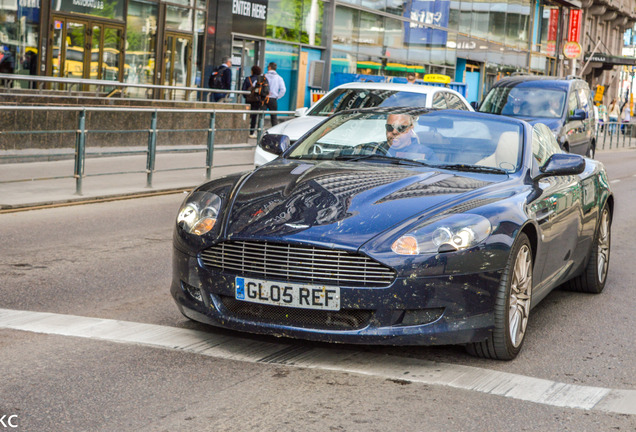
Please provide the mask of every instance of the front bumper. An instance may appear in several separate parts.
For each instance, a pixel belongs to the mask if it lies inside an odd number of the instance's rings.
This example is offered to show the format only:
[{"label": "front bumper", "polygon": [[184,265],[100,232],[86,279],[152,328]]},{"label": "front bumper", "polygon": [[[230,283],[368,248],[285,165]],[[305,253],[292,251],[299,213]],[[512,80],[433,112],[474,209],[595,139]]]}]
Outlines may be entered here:
[{"label": "front bumper", "polygon": [[235,275],[211,270],[203,266],[197,258],[174,249],[171,293],[181,312],[190,319],[215,326],[246,332],[329,342],[396,345],[433,345],[462,344],[485,340],[494,328],[493,310],[502,271],[495,271],[464,275],[398,278],[387,288],[359,288],[341,287],[341,311],[333,312],[271,306],[235,301]]}]

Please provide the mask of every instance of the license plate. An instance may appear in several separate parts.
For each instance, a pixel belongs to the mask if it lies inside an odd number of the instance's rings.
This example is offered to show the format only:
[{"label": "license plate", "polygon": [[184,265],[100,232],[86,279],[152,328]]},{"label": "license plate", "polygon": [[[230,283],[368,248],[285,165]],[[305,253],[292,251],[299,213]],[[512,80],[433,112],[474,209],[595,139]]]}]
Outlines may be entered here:
[{"label": "license plate", "polygon": [[239,300],[256,303],[297,308],[332,310],[336,311],[340,309],[340,287],[336,286],[326,286],[308,285],[292,283],[276,282],[240,277],[236,277],[235,282],[235,298]]}]

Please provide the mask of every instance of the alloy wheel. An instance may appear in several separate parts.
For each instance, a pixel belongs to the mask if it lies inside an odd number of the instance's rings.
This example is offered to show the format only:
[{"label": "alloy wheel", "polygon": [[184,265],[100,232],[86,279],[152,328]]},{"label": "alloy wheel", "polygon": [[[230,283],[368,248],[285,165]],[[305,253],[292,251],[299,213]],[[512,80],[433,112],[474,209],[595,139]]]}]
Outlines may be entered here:
[{"label": "alloy wheel", "polygon": [[599,230],[597,248],[598,248],[597,259],[597,274],[598,280],[601,284],[605,279],[607,273],[609,262],[610,232],[609,211],[604,209],[601,219]]},{"label": "alloy wheel", "polygon": [[509,318],[509,329],[510,341],[515,348],[519,347],[524,337],[528,321],[530,310],[532,283],[532,258],[530,250],[527,245],[523,245],[518,252],[515,263],[510,290],[508,320]]}]

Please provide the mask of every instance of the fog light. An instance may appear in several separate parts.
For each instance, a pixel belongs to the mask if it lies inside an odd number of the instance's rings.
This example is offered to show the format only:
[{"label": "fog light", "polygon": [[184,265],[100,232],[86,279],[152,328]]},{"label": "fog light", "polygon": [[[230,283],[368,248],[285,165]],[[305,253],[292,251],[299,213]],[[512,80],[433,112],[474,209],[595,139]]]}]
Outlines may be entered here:
[{"label": "fog light", "polygon": [[191,285],[188,284],[182,281],[182,287],[185,292],[194,300],[201,303],[203,300],[202,293],[200,289]]},{"label": "fog light", "polygon": [[443,314],[445,308],[431,308],[429,309],[406,310],[404,316],[402,320],[402,325],[409,326],[428,324],[435,321],[440,318]]}]

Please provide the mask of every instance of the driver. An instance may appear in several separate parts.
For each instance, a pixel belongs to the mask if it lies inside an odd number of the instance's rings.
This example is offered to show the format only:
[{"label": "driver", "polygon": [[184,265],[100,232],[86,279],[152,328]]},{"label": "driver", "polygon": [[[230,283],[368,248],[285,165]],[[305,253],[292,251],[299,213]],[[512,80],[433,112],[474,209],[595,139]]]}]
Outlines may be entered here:
[{"label": "driver", "polygon": [[435,159],[433,150],[420,143],[417,136],[414,131],[414,117],[408,114],[389,114],[385,126],[388,149],[385,155],[396,157],[421,160],[426,159],[431,160]]}]

